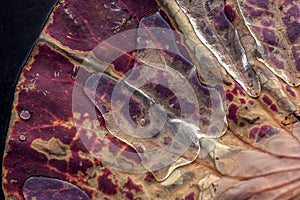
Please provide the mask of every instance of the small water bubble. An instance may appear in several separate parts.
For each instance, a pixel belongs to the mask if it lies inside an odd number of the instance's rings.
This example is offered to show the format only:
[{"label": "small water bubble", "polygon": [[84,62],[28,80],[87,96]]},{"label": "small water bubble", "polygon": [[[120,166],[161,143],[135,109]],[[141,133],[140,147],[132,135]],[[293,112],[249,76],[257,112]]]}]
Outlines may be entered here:
[{"label": "small water bubble", "polygon": [[112,2],[110,6],[110,10],[116,12],[121,11],[121,7],[114,2]]},{"label": "small water bubble", "polygon": [[71,74],[71,78],[75,80],[77,76],[79,68],[80,67],[73,67],[73,72]]},{"label": "small water bubble", "polygon": [[140,124],[143,126],[146,122],[147,121],[143,118],[141,119],[140,120]]},{"label": "small water bubble", "polygon": [[22,110],[19,115],[21,119],[26,120],[30,119],[31,115],[31,113],[27,110]]},{"label": "small water bubble", "polygon": [[68,9],[64,9],[65,14],[67,14],[70,19],[73,19],[74,18],[72,12]]},{"label": "small water bubble", "polygon": [[10,183],[17,183],[18,181],[14,179],[12,179],[11,178]]},{"label": "small water bubble", "polygon": [[47,96],[47,94],[51,93],[47,90],[46,90],[44,91],[43,92],[44,96]]},{"label": "small water bubble", "polygon": [[26,136],[22,134],[20,135],[19,136],[19,140],[21,141],[25,141],[26,140]]},{"label": "small water bubble", "polygon": [[59,77],[59,71],[55,71],[54,73],[54,77],[57,78]]},{"label": "small water bubble", "polygon": [[20,84],[20,88],[19,86],[20,90],[24,90],[27,94],[29,89],[25,86],[22,84],[21,86]]}]

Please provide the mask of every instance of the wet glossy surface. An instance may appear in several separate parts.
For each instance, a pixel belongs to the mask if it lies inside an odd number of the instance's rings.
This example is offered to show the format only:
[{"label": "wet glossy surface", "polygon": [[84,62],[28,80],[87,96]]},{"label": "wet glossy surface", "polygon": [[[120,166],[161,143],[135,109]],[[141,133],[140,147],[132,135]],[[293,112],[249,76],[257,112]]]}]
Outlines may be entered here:
[{"label": "wet glossy surface", "polygon": [[[261,89],[259,96],[254,98],[241,83],[242,79],[235,79],[226,72],[211,50],[202,44],[185,13],[180,11],[177,3],[173,1],[149,1],[149,9],[145,12],[145,4],[134,3],[130,1],[118,1],[114,3],[103,1],[99,4],[91,0],[91,4],[95,3],[95,7],[84,6],[91,12],[85,13],[85,9],[77,10],[80,1],[66,0],[59,5],[53,14],[22,73],[16,89],[16,95],[3,166],[3,186],[7,199],[22,199],[34,192],[30,186],[35,184],[25,185],[29,192],[23,194],[21,187],[32,177],[50,177],[50,182],[57,180],[76,185],[76,191],[84,191],[90,199],[245,199],[253,198],[262,199],[272,198],[277,199],[297,198],[300,193],[299,151],[300,131],[299,124],[300,92],[298,87],[291,87],[279,78],[267,67],[256,59],[259,54],[257,48],[256,41],[247,27],[235,1],[226,1],[224,13],[219,7],[211,7],[211,1],[207,1],[208,8],[216,8],[216,12],[210,20],[226,15],[228,21],[211,28],[216,33],[226,29],[226,24],[235,28],[248,60],[260,81]],[[101,25],[107,23],[106,15],[112,17],[112,23],[100,29]],[[177,29],[183,32],[184,36],[174,34],[171,30]],[[258,4],[262,8],[268,4]],[[133,31],[128,27],[139,28]],[[231,61],[235,55],[230,54]]]},{"label": "wet glossy surface", "polygon": [[72,184],[62,180],[44,177],[31,177],[25,181],[22,190],[25,200],[30,200],[34,199],[38,200],[51,199],[61,200],[65,199],[84,200],[88,200],[90,199],[86,193],[82,190],[76,186]]}]

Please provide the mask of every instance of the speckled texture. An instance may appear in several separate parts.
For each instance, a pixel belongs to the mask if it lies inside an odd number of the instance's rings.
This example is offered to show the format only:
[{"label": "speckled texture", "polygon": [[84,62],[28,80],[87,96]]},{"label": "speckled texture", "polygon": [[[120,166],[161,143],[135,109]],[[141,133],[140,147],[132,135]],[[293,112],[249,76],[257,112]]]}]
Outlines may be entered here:
[{"label": "speckled texture", "polygon": [[[239,199],[297,199],[300,193],[300,156],[299,152],[300,130],[299,118],[300,98],[299,87],[292,87],[276,76],[272,70],[259,61],[252,55],[257,46],[245,24],[235,1],[227,1],[224,5],[224,16],[228,18],[226,24],[220,24],[219,28],[234,26],[239,34],[239,38],[261,84],[261,91],[257,98],[251,97],[238,82],[226,74],[222,78],[224,85],[207,83],[215,89],[204,86],[199,71],[209,64],[218,63],[215,57],[207,56],[204,62],[198,62],[204,58],[197,56],[184,39],[174,39],[170,36],[167,43],[157,44],[161,46],[176,46],[183,54],[175,57],[172,53],[147,49],[124,53],[109,66],[103,80],[103,86],[86,81],[99,78],[101,68],[94,68],[82,61],[99,42],[119,32],[141,26],[143,20],[151,27],[156,26],[177,29],[183,32],[192,27],[187,21],[181,21],[173,13],[174,9],[172,2],[150,1],[146,3],[121,0],[114,3],[89,0],[88,4],[81,1],[66,0],[57,6],[50,18],[23,70],[17,86],[3,164],[3,188],[7,199],[29,199],[33,197],[41,198],[50,195],[49,189],[53,189],[52,194],[74,199],[79,196],[83,199]],[[171,75],[166,76],[157,69],[151,71],[147,77],[139,76],[137,71],[128,80],[132,82],[140,78],[170,82],[171,76],[187,78],[201,103],[196,108],[190,97],[184,96],[183,101],[188,108],[186,121],[199,122],[198,126],[206,135],[211,131],[217,131],[217,139],[201,138],[196,142],[201,146],[193,146],[181,155],[188,160],[184,166],[171,167],[168,173],[156,174],[154,170],[145,168],[145,160],[141,155],[143,148],[134,144],[125,137],[116,137],[113,124],[107,116],[110,107],[109,100],[110,90],[117,80],[128,77],[128,73],[139,60],[148,63],[152,61],[170,63],[174,62]],[[169,117],[178,115],[180,107],[174,91],[158,84],[151,84],[141,88],[144,94],[151,95],[168,109]],[[149,123],[140,119],[151,100],[136,93],[130,102],[129,116],[135,116],[133,123]],[[291,63],[298,63],[298,40],[293,31],[298,26],[291,26],[286,39],[293,56]],[[155,148],[170,144],[172,140],[172,131],[165,134],[154,134],[147,147]],[[265,29],[269,22],[265,20],[261,33],[266,44],[273,45],[279,44],[270,27]],[[255,11],[255,15],[272,15],[269,1],[261,1],[247,0],[248,4],[255,5],[257,9],[269,9],[262,12]],[[113,46],[96,49],[94,57],[104,64],[111,49],[119,44],[116,40]],[[282,10],[292,16],[297,14],[297,7],[291,7],[292,1],[274,1],[283,5]],[[84,86],[96,86],[98,97],[95,102],[83,89]],[[211,114],[217,114],[222,119],[220,127],[209,127]],[[145,40],[127,40],[135,46],[142,42],[148,41],[149,37]],[[213,91],[220,91],[219,99],[208,94]],[[189,60],[194,61],[194,65],[182,60],[182,55]],[[155,138],[160,142],[158,147],[152,144]],[[173,83],[178,89],[184,84]],[[221,80],[215,77],[211,75],[211,80]],[[157,175],[163,175],[163,180],[159,180]],[[108,108],[99,107],[100,102]],[[124,112],[120,112],[118,117],[122,118]],[[293,24],[286,19],[287,26]],[[200,119],[196,113],[202,114]]]}]

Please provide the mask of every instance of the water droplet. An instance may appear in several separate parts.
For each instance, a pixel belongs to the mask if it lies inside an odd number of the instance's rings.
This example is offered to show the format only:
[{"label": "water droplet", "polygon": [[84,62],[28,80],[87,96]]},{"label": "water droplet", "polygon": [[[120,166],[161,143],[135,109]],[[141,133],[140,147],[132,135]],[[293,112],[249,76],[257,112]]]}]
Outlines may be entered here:
[{"label": "water droplet", "polygon": [[55,71],[54,73],[54,77],[57,78],[59,77],[59,71]]},{"label": "water droplet", "polygon": [[73,72],[71,74],[71,78],[75,80],[77,76],[79,69],[79,67],[75,67],[77,66],[73,67]]},{"label": "water droplet", "polygon": [[68,182],[53,178],[43,177],[29,177],[25,182],[22,189],[22,192],[25,198],[25,200],[38,199],[62,199],[83,200],[87,200],[91,199],[89,197],[84,190],[81,189],[77,186]]},{"label": "water droplet", "polygon": [[140,120],[140,124],[143,126],[145,124],[146,120],[143,118],[141,119]]},{"label": "water droplet", "polygon": [[64,9],[65,14],[67,14],[70,19],[74,19],[73,14],[71,11],[71,10],[68,9]]},{"label": "water droplet", "polygon": [[8,182],[13,183],[17,183],[18,181],[14,179],[12,179]]},{"label": "water droplet", "polygon": [[47,90],[46,90],[42,92],[44,95],[45,96],[47,96],[47,94],[51,93]]},{"label": "water droplet", "polygon": [[27,110],[22,110],[19,115],[21,119],[26,120],[30,119],[31,115],[31,113]]},{"label": "water droplet", "polygon": [[114,12],[116,12],[121,11],[121,7],[117,4],[114,2],[112,2],[110,6],[110,10]]},{"label": "water droplet", "polygon": [[21,141],[25,141],[26,140],[26,136],[22,134],[20,135],[19,136],[19,140]]}]

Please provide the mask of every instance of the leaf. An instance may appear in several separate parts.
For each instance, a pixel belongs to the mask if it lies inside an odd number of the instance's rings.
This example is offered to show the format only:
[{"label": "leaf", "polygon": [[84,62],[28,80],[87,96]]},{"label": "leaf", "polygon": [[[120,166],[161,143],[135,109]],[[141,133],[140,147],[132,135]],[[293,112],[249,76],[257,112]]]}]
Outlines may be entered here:
[{"label": "leaf", "polygon": [[[53,187],[59,182],[85,194],[91,199],[297,199],[300,193],[299,186],[299,153],[300,127],[299,122],[300,92],[299,87],[291,87],[274,75],[274,70],[270,70],[252,55],[256,50],[256,43],[246,26],[239,9],[233,1],[225,1],[225,14],[236,29],[249,61],[261,81],[261,94],[256,99],[249,96],[240,85],[224,72],[222,67],[212,53],[198,39],[186,15],[175,6],[172,1],[165,2],[161,8],[155,1],[93,1],[67,0],[58,4],[48,21],[28,60],[23,69],[17,84],[14,103],[3,161],[3,189],[7,199],[24,199],[34,193],[32,186],[36,189],[42,188],[41,180],[54,183]],[[108,116],[101,113],[83,90],[89,86],[97,87],[98,92],[92,94],[109,94],[98,81],[100,77],[112,86],[118,83],[128,100],[131,88],[136,89],[131,99],[135,101],[129,111],[137,115],[132,124],[127,122],[123,128],[129,131],[136,122],[142,122],[142,114],[150,114],[146,111],[153,100],[163,106],[154,107],[154,115],[159,114],[164,106],[168,121],[166,130],[184,128],[182,138],[178,140],[182,144],[190,127],[198,127],[191,131],[192,138],[196,136],[200,145],[200,152],[193,162],[180,167],[172,168],[167,178],[158,182],[153,175],[157,171],[146,169],[137,149],[133,148],[128,138],[117,139],[112,133],[117,130],[112,121],[104,118]],[[143,81],[146,76],[138,76],[138,68],[154,80],[169,82],[173,77],[186,79],[196,93],[196,97],[205,101],[199,101],[201,116],[209,118],[217,128],[217,135],[210,133],[212,126],[205,125],[205,120],[193,119],[197,112],[193,112],[184,120],[176,107],[168,107],[171,94],[166,88],[159,88],[155,82],[137,89],[133,77]],[[153,37],[153,26],[172,27],[182,31],[186,37],[168,34],[165,38],[163,32],[159,32],[160,37]],[[126,40],[108,40],[108,38],[116,39],[115,34],[133,28],[140,28]],[[174,81],[174,85],[184,94],[183,99],[190,100],[179,83]],[[103,96],[97,103],[110,106],[109,101]],[[181,154],[193,157],[198,154],[193,151],[186,151]],[[139,46],[145,49],[126,51],[120,47],[135,48]],[[163,50],[167,45],[175,49],[176,57],[172,52]],[[136,39],[138,34],[147,38],[139,43]],[[110,53],[120,56],[110,63]],[[124,120],[123,112],[118,112],[117,119]],[[289,43],[289,50],[298,45]],[[209,98],[208,91],[217,98]],[[163,146],[153,146],[150,140],[148,145],[154,148]],[[248,0],[250,6],[256,2]],[[165,132],[171,136],[174,131]],[[218,105],[220,98],[225,101]],[[150,36],[142,30],[150,31]],[[158,43],[148,42],[157,39]],[[192,150],[199,149],[192,147],[188,147]],[[98,80],[91,85],[93,79]],[[207,83],[206,87],[199,83]],[[147,40],[149,45],[143,45]],[[139,112],[140,108],[147,108]],[[107,21],[107,16],[112,18]]]},{"label": "leaf", "polygon": [[[218,60],[218,61],[226,70],[243,88],[249,95],[255,97],[259,95],[260,91],[260,83],[253,70],[249,64],[244,50],[239,40],[237,32],[234,27],[227,18],[224,11],[224,5],[223,1],[178,1],[178,5],[174,2],[172,7],[179,7],[172,11],[173,13],[184,12],[190,21],[184,23],[191,23],[191,24],[197,36],[201,41],[213,54]],[[163,3],[172,4],[168,1],[162,1]],[[187,27],[182,27],[181,30],[185,28]]]},{"label": "leaf", "polygon": [[[134,66],[126,77],[119,81],[113,79],[102,73],[93,75],[87,79],[85,86],[85,91],[89,98],[93,101],[104,117],[106,126],[111,134],[132,146],[138,153],[145,168],[152,172],[159,181],[166,179],[174,169],[180,166],[188,164],[195,160],[200,150],[198,139],[205,136],[207,134],[215,137],[219,137],[226,131],[227,123],[224,119],[224,114],[222,100],[216,90],[206,88],[197,81],[196,71],[189,67],[192,70],[187,71],[185,66],[179,63],[176,66],[175,59],[158,48],[166,45],[169,50],[181,55],[175,43],[175,39],[168,25],[158,13],[141,19],[138,31],[138,49],[150,48],[145,50],[140,50],[137,55],[138,59]],[[177,62],[185,63],[183,59],[177,58]],[[185,78],[178,72],[184,72]],[[212,105],[208,105],[208,101],[213,101]],[[151,29],[152,24],[157,25]],[[159,29],[158,27],[169,29]],[[173,69],[175,66],[177,71]]]},{"label": "leaf", "polygon": [[299,79],[300,55],[299,53],[300,49],[300,29],[299,14],[300,8],[299,1],[266,1],[262,2],[249,0],[245,1],[243,0],[239,0],[238,3],[247,26],[255,38],[258,45],[259,57],[262,62],[287,83],[292,86],[298,86],[300,83]]}]

